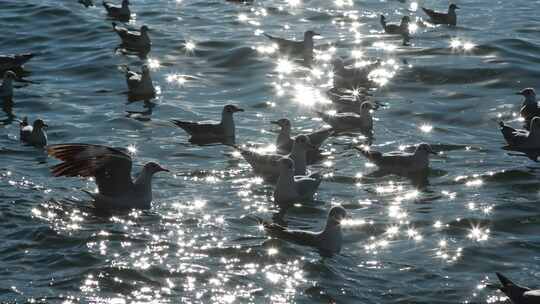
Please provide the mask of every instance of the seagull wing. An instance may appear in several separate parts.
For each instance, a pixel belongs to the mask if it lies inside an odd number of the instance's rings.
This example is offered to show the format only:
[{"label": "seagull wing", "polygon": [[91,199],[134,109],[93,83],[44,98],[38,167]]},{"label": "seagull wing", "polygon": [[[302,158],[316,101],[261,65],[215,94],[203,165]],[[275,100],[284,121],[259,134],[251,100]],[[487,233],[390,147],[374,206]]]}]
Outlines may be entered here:
[{"label": "seagull wing", "polygon": [[312,231],[292,230],[286,229],[286,228],[274,223],[269,224],[264,224],[264,227],[268,234],[273,237],[296,243],[300,245],[307,246],[318,247],[318,233],[310,232]]},{"label": "seagull wing", "polygon": [[220,124],[201,124],[194,122],[189,122],[177,120],[171,120],[175,125],[183,129],[189,134],[193,136],[206,137],[220,137],[224,136],[224,131]]},{"label": "seagull wing", "polygon": [[320,147],[326,139],[332,135],[334,131],[332,128],[325,128],[327,129],[322,129],[309,134],[308,134],[311,144],[317,147]]},{"label": "seagull wing", "polygon": [[100,194],[108,196],[117,196],[131,190],[133,186],[131,177],[132,161],[131,156],[125,152],[119,149],[100,145],[82,144],[61,144],[57,145],[52,145],[47,147],[47,153],[52,156],[59,159],[63,162],[50,168],[54,176],[66,176],[71,177],[75,176],[88,177],[95,177]]}]

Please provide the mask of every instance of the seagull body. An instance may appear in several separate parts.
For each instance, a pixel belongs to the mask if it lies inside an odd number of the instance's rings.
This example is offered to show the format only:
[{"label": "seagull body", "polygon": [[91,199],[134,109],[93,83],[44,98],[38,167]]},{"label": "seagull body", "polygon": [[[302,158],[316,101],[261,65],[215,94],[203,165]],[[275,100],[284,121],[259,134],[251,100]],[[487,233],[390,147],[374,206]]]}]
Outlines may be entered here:
[{"label": "seagull body", "polygon": [[535,116],[540,116],[540,108],[537,101],[536,96],[535,90],[532,88],[526,88],[515,94],[524,96],[524,100],[520,109],[520,114],[525,120],[525,129],[528,129],[530,123]]},{"label": "seagull body", "polygon": [[503,286],[499,289],[506,294],[513,304],[536,304],[540,303],[540,289],[535,290],[531,290],[530,288],[520,286],[514,283],[500,273],[495,273]]},{"label": "seagull body", "polygon": [[504,124],[504,122],[500,122],[500,129],[503,136],[508,144],[511,148],[532,149],[540,149],[540,117],[536,117],[532,119],[530,127],[530,131],[524,130],[515,129],[511,127]]},{"label": "seagull body", "polygon": [[145,96],[155,97],[155,89],[152,82],[149,69],[147,65],[143,65],[140,73],[133,71],[126,65],[123,69],[125,73],[126,80],[130,95]]},{"label": "seagull body", "polygon": [[4,78],[2,83],[0,86],[0,98],[12,98],[13,96],[13,81],[16,77],[16,74],[12,71],[6,71],[4,74]]},{"label": "seagull body", "polygon": [[294,55],[298,56],[302,55],[305,62],[310,63],[313,59],[313,54],[314,44],[313,37],[320,35],[310,30],[304,33],[304,41],[297,41],[289,40],[272,36],[268,34],[264,33],[264,35],[277,45],[280,53]]},{"label": "seagull body", "polygon": [[371,110],[373,107],[370,102],[363,102],[360,107],[360,114],[354,113],[338,113],[333,115],[321,112],[317,112],[318,115],[337,132],[359,131],[368,136],[372,136],[373,130],[373,119],[371,114]]},{"label": "seagull body", "polygon": [[0,71],[4,71],[21,69],[23,65],[36,55],[29,53],[24,53],[26,54],[4,55],[0,55]]},{"label": "seagull body", "polygon": [[143,168],[137,178],[133,180],[131,176],[132,164],[131,156],[122,150],[115,148],[100,145],[82,144],[60,144],[46,147],[48,154],[64,162],[51,167],[52,173],[55,177],[61,176],[72,177],[94,177],[98,188],[97,194],[86,191],[94,200],[94,205],[99,209],[150,209],[152,199],[152,178],[155,173],[168,170],[153,162],[147,163]]},{"label": "seagull body", "polygon": [[287,155],[271,154],[263,154],[237,147],[236,147],[246,161],[250,164],[254,171],[254,172],[273,179],[279,178],[280,173],[280,168],[279,163],[282,158],[289,158],[294,161],[295,165],[294,175],[307,175],[307,162],[306,151],[313,147],[309,142],[309,138],[303,135],[299,135],[295,139],[291,152]]},{"label": "seagull body", "polygon": [[121,6],[117,6],[112,4],[105,1],[101,2],[106,10],[108,15],[113,18],[123,21],[129,21],[129,20],[131,16],[131,12],[129,6],[129,0],[123,0]]},{"label": "seagull body", "polygon": [[122,45],[128,49],[142,51],[146,51],[150,50],[151,46],[151,42],[150,38],[148,34],[148,28],[146,25],[142,25],[139,31],[129,31],[127,28],[119,26],[114,22],[112,24],[114,31],[118,34],[122,41]]},{"label": "seagull body", "polygon": [[44,130],[44,127],[48,127],[43,120],[39,119],[34,121],[33,125],[29,125],[28,122],[27,117],[24,117],[23,121],[21,121],[20,126],[20,140],[31,145],[39,147],[43,147],[47,145],[47,136]]},{"label": "seagull body", "polygon": [[189,122],[177,120],[171,120],[172,123],[181,128],[191,135],[190,142],[195,143],[209,143],[220,142],[235,143],[235,125],[233,117],[233,114],[237,112],[243,112],[244,110],[232,105],[227,105],[223,108],[221,122],[217,124],[202,124],[194,122]]},{"label": "seagull body", "polygon": [[333,84],[334,88],[341,88],[354,89],[360,87],[368,86],[372,83],[369,78],[369,74],[376,68],[380,67],[380,61],[373,62],[357,68],[346,68],[344,61],[340,58],[338,58],[333,61],[333,65],[334,79]]},{"label": "seagull body", "polygon": [[330,209],[325,227],[322,231],[318,232],[288,229],[277,224],[273,223],[264,223],[264,228],[270,236],[296,243],[300,245],[313,247],[318,249],[323,256],[330,256],[340,253],[342,247],[343,237],[341,227],[341,221],[346,217],[347,213],[343,207],[339,206],[335,206]]},{"label": "seagull body", "polygon": [[299,176],[294,176],[294,160],[287,158],[283,158],[279,161],[280,173],[273,196],[275,203],[282,207],[288,207],[297,202],[306,200],[311,201],[319,186],[322,180],[321,175]]},{"label": "seagull body", "polygon": [[407,16],[403,16],[399,25],[397,24],[388,24],[384,15],[380,15],[380,22],[385,32],[385,33],[389,34],[408,35],[409,33],[409,26],[410,18]]},{"label": "seagull body", "polygon": [[382,154],[381,152],[369,150],[364,147],[354,147],[358,150],[371,162],[375,164],[380,170],[393,173],[402,174],[406,174],[420,172],[429,169],[429,154],[436,154],[428,144],[423,143],[418,145],[413,153],[400,152],[393,152]]},{"label": "seagull body", "polygon": [[455,10],[460,8],[458,6],[454,4],[450,4],[447,13],[444,13],[436,12],[433,10],[422,7],[422,9],[430,18],[430,22],[434,24],[446,24],[455,26],[457,22],[457,17],[456,12]]}]

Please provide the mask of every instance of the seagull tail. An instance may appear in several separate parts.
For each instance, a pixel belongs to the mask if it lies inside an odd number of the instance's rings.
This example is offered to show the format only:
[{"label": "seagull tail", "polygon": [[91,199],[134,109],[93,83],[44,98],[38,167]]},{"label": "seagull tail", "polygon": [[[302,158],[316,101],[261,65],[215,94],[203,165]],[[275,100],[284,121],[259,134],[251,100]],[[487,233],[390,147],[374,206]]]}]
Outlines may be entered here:
[{"label": "seagull tail", "polygon": [[275,39],[276,38],[266,33],[263,33],[263,35],[272,40],[273,40]]}]

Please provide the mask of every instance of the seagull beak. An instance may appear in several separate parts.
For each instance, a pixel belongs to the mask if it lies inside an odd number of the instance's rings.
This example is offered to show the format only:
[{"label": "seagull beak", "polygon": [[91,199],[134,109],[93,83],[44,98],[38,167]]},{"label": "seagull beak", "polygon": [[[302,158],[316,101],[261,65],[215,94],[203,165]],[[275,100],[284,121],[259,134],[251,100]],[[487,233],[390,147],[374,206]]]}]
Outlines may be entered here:
[{"label": "seagull beak", "polygon": [[516,95],[525,95],[521,92],[515,92]]},{"label": "seagull beak", "polygon": [[49,127],[47,123],[46,125],[44,122],[43,127],[48,128]]},{"label": "seagull beak", "polygon": [[161,171],[165,172],[169,172],[171,171],[165,168],[161,167],[159,169],[160,173]]},{"label": "seagull beak", "polygon": [[280,123],[277,121],[270,121],[271,124],[274,124],[280,126]]},{"label": "seagull beak", "polygon": [[244,109],[238,108],[237,109],[236,107],[235,112],[244,112]]},{"label": "seagull beak", "polygon": [[430,150],[429,153],[435,155],[439,155],[437,153],[432,150]]},{"label": "seagull beak", "polygon": [[459,8],[456,4],[455,9],[460,9],[460,6]]},{"label": "seagull beak", "polygon": [[319,33],[314,32],[314,34],[313,32],[314,36],[321,36],[321,34]]}]

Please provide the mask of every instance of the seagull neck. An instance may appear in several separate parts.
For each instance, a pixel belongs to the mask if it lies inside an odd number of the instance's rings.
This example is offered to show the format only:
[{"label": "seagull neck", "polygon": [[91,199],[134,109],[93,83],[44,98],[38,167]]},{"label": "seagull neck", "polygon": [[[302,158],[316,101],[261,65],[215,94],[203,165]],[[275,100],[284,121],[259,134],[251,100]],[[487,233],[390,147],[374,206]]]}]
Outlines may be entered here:
[{"label": "seagull neck", "polygon": [[12,90],[12,86],[13,80],[11,78],[7,78],[3,80],[2,87],[5,89]]},{"label": "seagull neck", "polygon": [[223,112],[222,115],[221,125],[223,126],[225,135],[227,137],[234,137],[235,135],[235,126],[233,118],[233,114],[228,112]]},{"label": "seagull neck", "polygon": [[324,234],[328,234],[341,233],[341,228],[340,223],[335,220],[331,218],[328,218],[324,229],[322,233]]},{"label": "seagull neck", "polygon": [[524,105],[535,105],[537,104],[536,97],[535,95],[527,95],[529,96],[525,96],[525,98],[523,102]]},{"label": "seagull neck", "polygon": [[305,148],[300,146],[295,143],[293,143],[293,145],[292,150],[290,155],[293,160],[294,160],[295,164],[295,175],[305,175],[306,171],[306,152]]},{"label": "seagull neck", "polygon": [[278,147],[281,145],[285,144],[291,139],[290,136],[290,129],[285,127],[282,127],[280,131],[277,138],[277,145]]},{"label": "seagull neck", "polygon": [[281,170],[276,186],[277,187],[275,188],[280,190],[280,192],[287,193],[294,193],[297,191],[294,187],[294,174],[292,170]]}]

